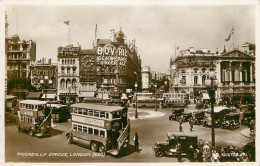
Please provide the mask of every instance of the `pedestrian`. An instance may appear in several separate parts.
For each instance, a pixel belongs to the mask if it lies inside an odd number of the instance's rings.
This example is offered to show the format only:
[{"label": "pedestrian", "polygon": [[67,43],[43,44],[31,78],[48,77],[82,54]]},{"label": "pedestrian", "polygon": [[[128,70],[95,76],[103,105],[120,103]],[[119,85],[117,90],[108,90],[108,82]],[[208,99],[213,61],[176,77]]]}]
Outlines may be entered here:
[{"label": "pedestrian", "polygon": [[190,131],[194,130],[193,129],[193,125],[194,121],[192,116],[189,120],[190,127]]},{"label": "pedestrian", "polygon": [[182,129],[183,125],[182,119],[180,119],[179,124],[179,132],[183,132],[183,127]]},{"label": "pedestrian", "polygon": [[203,152],[201,150],[197,149],[197,161],[199,162],[203,162]]},{"label": "pedestrian", "polygon": [[220,158],[219,153],[216,152],[216,150],[213,150],[211,160],[213,162],[219,162],[219,156]]},{"label": "pedestrian", "polygon": [[190,161],[194,161],[194,149],[192,145],[190,145],[189,148],[188,155],[190,159]]},{"label": "pedestrian", "polygon": [[182,162],[181,153],[181,145],[182,144],[178,143],[177,142],[176,149],[177,154],[178,162]]},{"label": "pedestrian", "polygon": [[203,147],[203,158],[204,162],[208,162],[209,160],[210,155],[209,157],[210,153],[209,155],[210,152],[210,149],[208,145],[208,141],[206,141],[204,146]]},{"label": "pedestrian", "polygon": [[203,145],[204,147],[202,139],[199,139],[198,147],[201,152],[203,152]]},{"label": "pedestrian", "polygon": [[137,152],[139,152],[139,138],[137,132],[135,132],[134,140],[135,150]]}]

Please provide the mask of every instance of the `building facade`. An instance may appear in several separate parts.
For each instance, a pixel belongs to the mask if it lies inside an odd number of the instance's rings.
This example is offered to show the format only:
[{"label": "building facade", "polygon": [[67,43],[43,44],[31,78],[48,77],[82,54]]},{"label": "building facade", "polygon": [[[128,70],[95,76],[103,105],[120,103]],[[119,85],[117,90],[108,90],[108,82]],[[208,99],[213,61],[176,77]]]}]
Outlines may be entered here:
[{"label": "building facade", "polygon": [[[196,51],[192,48],[180,52],[180,55],[173,60],[171,60],[170,66],[171,70],[170,91],[173,92],[181,92],[185,93],[189,95],[189,99],[191,103],[195,103],[203,97],[202,93],[208,93],[205,84],[205,79],[208,79],[208,75],[209,71],[213,69],[215,71],[216,77],[219,83],[216,93],[217,102],[227,102],[232,103],[231,98],[242,104],[250,103],[254,102],[252,96],[255,92],[255,56],[251,46],[251,51],[249,51],[249,48],[244,48],[244,51],[239,50],[237,49],[227,52],[224,49],[224,52],[220,54],[217,52],[212,54],[208,49],[198,50]],[[249,47],[249,45],[244,45],[244,47]]]},{"label": "building facade", "polygon": [[97,81],[97,89],[98,93],[108,93],[112,91],[119,91],[125,93],[127,89],[131,89],[134,91],[136,81],[138,84],[138,90],[141,91],[141,60],[134,42],[130,43],[126,43],[124,34],[121,29],[119,32],[115,34],[115,38],[114,41],[107,39],[97,39],[96,54],[96,65],[97,71],[96,75]]},{"label": "building facade", "polygon": [[58,50],[58,55],[57,60],[58,64],[57,85],[57,99],[67,103],[70,101],[74,103],[74,102],[78,101],[79,89],[78,85],[79,81],[79,65],[80,47],[74,47],[70,45],[66,47],[59,47]]},{"label": "building facade", "polygon": [[20,99],[25,99],[28,93],[28,89],[30,85],[29,68],[30,62],[36,60],[36,43],[31,40],[27,41],[23,40],[21,41],[18,35],[15,35],[10,38],[6,38],[5,41],[6,46],[5,48],[6,58],[7,64],[6,62],[7,82],[7,94],[16,96]]},{"label": "building facade", "polygon": [[[57,83],[57,64],[55,64],[51,62],[51,57],[47,62],[45,58],[43,58],[38,61],[32,62],[31,62],[29,67],[30,71],[31,88],[30,89],[31,92],[27,95],[33,94],[34,91],[42,91],[42,93],[46,93],[47,94],[46,98],[53,100],[56,98],[56,94],[57,90],[56,91]],[[40,81],[42,80],[43,82]]]},{"label": "building facade", "polygon": [[96,51],[95,49],[82,49],[80,50],[79,65],[80,72],[79,75],[79,101],[81,101],[85,98],[90,97],[94,97],[96,90],[97,92],[96,85],[97,81],[96,74]]}]

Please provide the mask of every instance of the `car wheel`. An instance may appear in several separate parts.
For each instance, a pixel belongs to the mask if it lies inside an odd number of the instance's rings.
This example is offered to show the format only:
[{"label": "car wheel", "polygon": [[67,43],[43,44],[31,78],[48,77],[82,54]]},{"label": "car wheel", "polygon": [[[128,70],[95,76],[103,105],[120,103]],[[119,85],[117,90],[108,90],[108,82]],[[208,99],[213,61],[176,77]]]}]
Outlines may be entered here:
[{"label": "car wheel", "polygon": [[162,151],[158,149],[157,151],[156,149],[155,156],[158,157],[162,157],[163,155],[163,151]]},{"label": "car wheel", "polygon": [[102,144],[100,145],[99,146],[99,152],[101,153],[105,152],[105,148],[103,144]]},{"label": "car wheel", "polygon": [[68,135],[70,136],[67,136],[67,141],[70,145],[73,141],[72,135]]},{"label": "car wheel", "polygon": [[93,142],[92,142],[90,146],[91,146],[91,150],[95,152],[99,149],[98,148],[97,143]]}]

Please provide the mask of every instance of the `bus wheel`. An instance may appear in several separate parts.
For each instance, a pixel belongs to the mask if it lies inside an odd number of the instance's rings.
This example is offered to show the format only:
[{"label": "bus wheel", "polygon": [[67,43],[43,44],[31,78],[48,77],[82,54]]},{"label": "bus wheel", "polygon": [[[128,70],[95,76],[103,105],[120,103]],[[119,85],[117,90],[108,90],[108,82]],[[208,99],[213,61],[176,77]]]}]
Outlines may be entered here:
[{"label": "bus wheel", "polygon": [[105,148],[103,144],[102,144],[100,145],[99,146],[99,152],[101,153],[105,152]]},{"label": "bus wheel", "polygon": [[73,139],[71,135],[70,135],[68,136],[67,137],[67,141],[70,145],[72,143]]},{"label": "bus wheel", "polygon": [[99,149],[98,148],[97,143],[93,142],[92,142],[90,146],[91,146],[91,150],[95,152]]},{"label": "bus wheel", "polygon": [[161,150],[157,149],[155,153],[155,156],[158,157],[162,157],[163,156],[163,152]]},{"label": "bus wheel", "polygon": [[32,138],[34,134],[32,130],[30,128],[29,133],[29,134]]}]

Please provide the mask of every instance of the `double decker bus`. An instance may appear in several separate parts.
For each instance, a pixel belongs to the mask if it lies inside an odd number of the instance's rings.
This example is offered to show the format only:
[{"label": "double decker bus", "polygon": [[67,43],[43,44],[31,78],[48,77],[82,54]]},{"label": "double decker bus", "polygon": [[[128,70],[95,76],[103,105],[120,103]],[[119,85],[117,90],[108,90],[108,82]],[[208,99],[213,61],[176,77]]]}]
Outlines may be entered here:
[{"label": "double decker bus", "polygon": [[101,153],[107,152],[113,155],[117,155],[127,149],[129,144],[130,124],[127,115],[127,109],[119,106],[112,106],[100,105],[84,103],[77,103],[72,105],[71,104],[72,126],[72,131],[66,134],[67,139],[68,143],[76,142],[86,146],[90,147],[92,151],[98,151]]},{"label": "double decker bus", "polygon": [[[153,108],[157,106],[155,105],[160,105],[158,104],[158,100],[153,93],[136,93],[137,99],[137,107],[149,108]],[[136,99],[135,97],[134,102],[133,106],[134,105],[135,108]]]},{"label": "double decker bus", "polygon": [[12,119],[18,110],[19,108],[18,103],[17,96],[6,95],[5,98],[5,120],[8,121],[12,120]]},{"label": "double decker bus", "polygon": [[47,106],[47,101],[31,100],[24,100],[19,103],[19,111],[16,113],[18,114],[17,119],[17,125],[18,131],[24,130],[28,130],[30,136],[34,136],[34,135],[38,136],[38,137],[47,135],[51,135],[51,110],[47,109],[46,104]]},{"label": "double decker bus", "polygon": [[56,104],[50,103],[52,104],[47,104],[47,107],[52,110],[52,114],[51,115],[54,123],[55,122],[59,122],[59,123],[63,122],[67,122],[69,118],[70,114],[67,106],[65,105],[60,104]]},{"label": "double decker bus", "polygon": [[186,93],[163,93],[164,105],[164,107],[186,107],[187,105],[187,97]]}]

